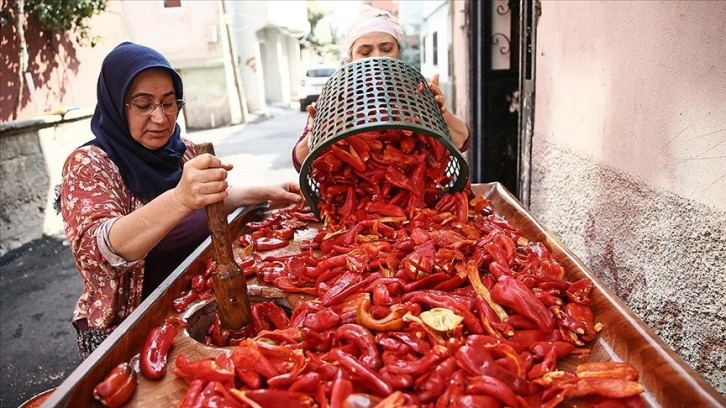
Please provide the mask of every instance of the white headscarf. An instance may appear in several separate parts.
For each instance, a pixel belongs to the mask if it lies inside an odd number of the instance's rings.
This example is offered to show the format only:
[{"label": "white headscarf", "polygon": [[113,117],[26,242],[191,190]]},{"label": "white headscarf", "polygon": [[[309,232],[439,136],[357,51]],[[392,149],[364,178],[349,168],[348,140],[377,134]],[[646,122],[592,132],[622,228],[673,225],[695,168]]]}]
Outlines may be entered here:
[{"label": "white headscarf", "polygon": [[361,5],[356,17],[353,18],[352,22],[345,38],[345,56],[349,57],[352,46],[356,40],[365,35],[375,32],[380,32],[389,34],[395,38],[400,46],[403,36],[403,31],[397,19],[386,10],[379,9],[366,5]]}]

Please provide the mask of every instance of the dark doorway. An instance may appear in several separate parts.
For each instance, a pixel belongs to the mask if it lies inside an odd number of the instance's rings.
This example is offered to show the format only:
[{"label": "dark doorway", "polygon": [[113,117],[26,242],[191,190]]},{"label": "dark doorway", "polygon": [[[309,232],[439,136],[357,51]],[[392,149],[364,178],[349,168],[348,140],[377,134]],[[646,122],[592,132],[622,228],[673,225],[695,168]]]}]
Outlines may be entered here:
[{"label": "dark doorway", "polygon": [[533,92],[533,64],[530,64],[534,41],[532,11],[535,0],[495,0],[482,2],[472,1],[467,3],[471,24],[469,43],[471,67],[470,74],[472,115],[474,142],[472,153],[471,177],[473,183],[498,181],[527,205],[528,200],[529,164],[529,154],[533,107],[530,103],[523,118],[520,103],[523,84],[526,89],[525,99],[531,103]]}]

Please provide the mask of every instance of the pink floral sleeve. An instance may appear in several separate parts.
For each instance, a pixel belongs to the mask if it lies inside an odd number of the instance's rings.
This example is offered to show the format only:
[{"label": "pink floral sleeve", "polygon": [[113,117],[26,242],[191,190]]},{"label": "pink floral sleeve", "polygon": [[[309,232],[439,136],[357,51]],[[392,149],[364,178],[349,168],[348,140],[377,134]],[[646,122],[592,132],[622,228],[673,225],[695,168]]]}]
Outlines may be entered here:
[{"label": "pink floral sleeve", "polygon": [[[61,191],[61,211],[66,235],[76,262],[76,268],[83,281],[83,290],[73,314],[73,321],[86,318],[91,329],[112,330],[141,303],[144,271],[144,260],[129,262],[115,254],[108,240],[110,228],[117,219],[144,205],[142,201],[134,198],[124,183],[118,169],[102,149],[95,146],[85,146],[77,149],[68,156],[63,167]],[[182,163],[194,156],[192,144],[185,140],[187,147]]]}]

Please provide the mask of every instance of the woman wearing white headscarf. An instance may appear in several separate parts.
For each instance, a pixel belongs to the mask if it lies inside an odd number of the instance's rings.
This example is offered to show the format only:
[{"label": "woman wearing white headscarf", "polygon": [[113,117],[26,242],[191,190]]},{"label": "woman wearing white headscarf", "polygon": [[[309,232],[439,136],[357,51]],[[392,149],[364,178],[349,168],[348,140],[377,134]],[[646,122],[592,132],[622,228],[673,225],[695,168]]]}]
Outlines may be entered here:
[{"label": "woman wearing white headscarf", "polygon": [[[360,9],[350,27],[344,40],[345,63],[369,57],[381,57],[400,58],[400,45],[403,38],[403,31],[397,19],[387,11],[362,4]],[[454,145],[462,151],[466,151],[470,143],[470,133],[466,124],[452,113],[445,106],[445,98],[439,86],[439,77],[437,73],[428,85],[434,95],[436,101],[441,107],[443,117],[449,129]],[[308,122],[300,138],[292,150],[292,158],[294,167],[299,171],[304,160],[310,153],[308,135],[312,127],[316,110],[315,103],[308,106],[309,117]]]}]

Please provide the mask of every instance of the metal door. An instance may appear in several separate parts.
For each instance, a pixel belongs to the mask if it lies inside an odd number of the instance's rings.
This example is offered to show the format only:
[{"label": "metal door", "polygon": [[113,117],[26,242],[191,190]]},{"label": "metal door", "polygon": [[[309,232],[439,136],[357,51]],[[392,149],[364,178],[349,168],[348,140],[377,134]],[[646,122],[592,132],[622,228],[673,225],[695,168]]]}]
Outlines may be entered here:
[{"label": "metal door", "polygon": [[471,173],[472,183],[499,181],[527,206],[529,199],[529,163],[533,114],[534,70],[534,57],[535,22],[533,15],[536,0],[498,0],[481,2],[472,0],[467,3],[467,13],[470,17],[470,54],[471,68],[470,72],[473,144]]}]

